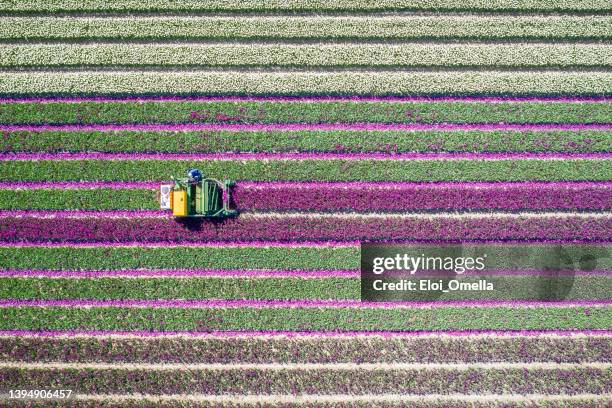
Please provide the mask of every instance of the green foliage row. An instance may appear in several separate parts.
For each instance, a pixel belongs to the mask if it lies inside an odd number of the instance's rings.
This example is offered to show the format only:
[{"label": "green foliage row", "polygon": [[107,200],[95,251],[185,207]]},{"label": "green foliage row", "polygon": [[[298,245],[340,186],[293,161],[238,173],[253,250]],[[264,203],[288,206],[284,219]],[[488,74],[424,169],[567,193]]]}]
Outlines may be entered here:
[{"label": "green foliage row", "polygon": [[0,278],[0,298],[19,299],[225,299],[359,299],[360,283],[358,279],[350,278],[228,278],[215,277],[195,278],[105,278]]},{"label": "green foliage row", "polygon": [[587,180],[608,181],[612,170],[612,161],[607,159],[567,159],[563,160],[513,158],[500,160],[474,159],[432,159],[426,160],[356,159],[244,160],[229,159],[225,160],[210,159],[202,160],[111,160],[90,159],[79,160],[25,160],[3,161],[0,170],[0,181],[61,181],[70,180],[93,181],[109,180],[120,181],[140,181],[167,180],[172,175],[183,174],[187,168],[199,168],[205,174],[222,179],[263,181],[287,180],[306,181],[311,180],[334,181],[517,181],[529,180],[554,181],[564,180],[571,181]]},{"label": "green foliage row", "polygon": [[86,210],[111,210],[115,209],[134,210],[159,210],[159,204],[156,198],[156,192],[149,189],[117,189],[101,188],[99,189],[42,189],[0,190],[0,209],[13,209],[34,210],[38,209],[59,210],[81,209]]},{"label": "green foliage row", "polygon": [[[266,277],[251,278],[217,277],[148,278],[144,277],[114,278],[108,277],[75,279],[71,278],[5,278],[0,278],[0,298],[13,299],[99,299],[103,300],[134,299],[253,299],[257,300],[292,299],[360,299],[360,280],[355,278],[326,277],[328,278]],[[505,277],[485,276],[486,281],[493,284],[497,291],[454,291],[443,295],[437,300],[546,300],[550,299],[579,300],[606,300],[609,296],[609,289],[612,284],[612,277],[590,276],[583,276],[559,278],[548,278],[544,276],[521,276]],[[478,283],[480,278],[461,277],[460,282]],[[416,295],[410,299],[418,300]]]},{"label": "green foliage row", "polygon": [[233,331],[237,330],[276,331],[370,331],[382,330],[403,331],[494,330],[524,330],[609,329],[611,307],[548,306],[525,307],[508,306],[492,307],[381,308],[289,307],[255,308],[244,307],[230,308],[186,308],[58,307],[0,307],[0,330],[69,330],[73,329],[88,330],[122,330],[181,331]]},{"label": "green foliage row", "polygon": [[[295,247],[272,246],[240,247],[191,247],[187,246],[165,247],[124,247],[111,245],[98,247],[0,247],[0,264],[3,269],[34,270],[108,270],[131,269],[286,269],[294,270],[335,269],[359,269],[360,250],[359,246],[339,247],[317,247],[313,246]],[[472,245],[466,244],[462,246],[464,254],[479,256],[484,253],[488,254],[487,268],[508,269],[532,268],[545,260],[570,257],[576,264],[584,257],[597,260],[594,267],[598,269],[612,269],[612,257],[609,256],[611,247],[607,245],[524,245],[494,244]],[[430,247],[414,246],[414,253],[420,253]],[[588,269],[588,262],[580,268]]]},{"label": "green foliage row", "polygon": [[[443,123],[471,124],[478,123],[560,124],[605,123],[610,121],[609,113],[612,106],[610,102],[584,102],[514,101],[493,103],[478,101],[431,101],[417,102],[395,101],[363,101],[356,100],[328,101],[324,100],[252,101],[194,100],[104,101],[78,100],[74,102],[25,102],[0,104],[0,123],[9,124],[184,124],[200,123],[229,124],[235,123],[254,124],[382,123],[428,124]],[[216,133],[202,130],[200,135],[216,135]],[[254,128],[249,130],[262,132],[266,129]],[[288,135],[297,135],[293,131]],[[277,134],[265,132],[273,136]]]},{"label": "green foliage row", "polygon": [[324,131],[307,131],[31,131],[5,132],[0,141],[0,152],[102,152],[113,153],[130,152],[201,153],[224,152],[317,152],[362,153],[380,152],[387,153],[422,152],[572,152],[578,153],[605,152],[612,150],[612,131],[481,131],[477,130],[455,131],[348,131],[344,130]]},{"label": "green foliage row", "polygon": [[225,246],[211,247],[191,247],[187,246],[165,247],[130,247],[112,246],[88,248],[89,247],[0,247],[0,256],[2,268],[9,269],[96,270],[135,269],[147,268],[154,269],[325,269],[357,269],[359,265],[359,247],[229,247]]}]

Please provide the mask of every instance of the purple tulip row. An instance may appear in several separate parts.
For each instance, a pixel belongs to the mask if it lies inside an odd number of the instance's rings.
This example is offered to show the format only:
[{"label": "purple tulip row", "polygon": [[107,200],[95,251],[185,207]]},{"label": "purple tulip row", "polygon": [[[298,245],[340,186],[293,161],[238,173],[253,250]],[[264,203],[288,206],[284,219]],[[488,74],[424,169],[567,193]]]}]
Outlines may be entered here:
[{"label": "purple tulip row", "polygon": [[606,394],[612,392],[612,385],[609,381],[610,370],[595,367],[565,368],[395,368],[388,369],[337,368],[297,368],[263,369],[259,368],[195,369],[178,370],[169,368],[162,370],[118,368],[104,368],[4,368],[0,369],[0,381],[6,389],[44,389],[49,387],[71,389],[78,394],[117,394],[132,393],[157,394],[201,394],[208,395],[231,394],[344,394],[353,395],[376,394],[411,394],[415,395],[438,394],[450,395],[455,394]]},{"label": "purple tulip row", "polygon": [[232,197],[237,208],[262,211],[296,210],[305,211],[400,211],[467,210],[499,209],[507,211],[556,209],[561,210],[603,210],[610,209],[612,205],[612,190],[607,183],[444,183],[437,184],[432,183],[306,183],[250,184],[244,185],[240,183],[233,189]]},{"label": "purple tulip row", "polygon": [[[599,397],[588,397],[546,396],[541,398],[523,399],[519,397],[510,400],[506,398],[477,400],[473,398],[463,399],[459,397],[447,397],[434,400],[430,399],[399,398],[395,400],[389,400],[383,397],[379,399],[369,397],[338,401],[328,401],[321,399],[290,401],[278,401],[273,397],[268,401],[259,401],[255,403],[246,403],[240,400],[231,402],[226,400],[217,402],[179,397],[166,399],[150,398],[128,398],[125,406],[135,408],[244,408],[248,407],[259,408],[265,407],[270,408],[404,408],[408,406],[412,408],[564,408],[609,408],[609,400]],[[115,408],[119,405],[124,406],[113,397],[106,399],[97,397],[90,398],[81,398],[74,400],[62,401],[62,406],[72,408]],[[13,407],[42,408],[57,408],[57,400],[27,400],[13,403]]]},{"label": "purple tulip row", "polygon": [[611,362],[612,336],[489,336],[478,336],[418,337],[414,336],[388,337],[383,336],[339,337],[161,337],[54,337],[4,337],[0,339],[0,361],[31,362],[61,362],[148,363],[208,363],[212,364],[251,363],[257,364],[268,363],[469,363],[486,362],[528,363],[537,362],[573,363]]},{"label": "purple tulip row", "polygon": [[541,241],[550,240],[566,240],[590,242],[612,240],[612,217],[580,214],[517,215],[499,214],[481,214],[470,216],[375,215],[371,216],[298,214],[288,215],[279,214],[271,215],[243,214],[238,217],[221,221],[177,220],[170,218],[66,218],[11,217],[0,217],[0,242],[62,242],[71,243],[94,242],[199,242],[222,241],[389,241],[525,240]]}]

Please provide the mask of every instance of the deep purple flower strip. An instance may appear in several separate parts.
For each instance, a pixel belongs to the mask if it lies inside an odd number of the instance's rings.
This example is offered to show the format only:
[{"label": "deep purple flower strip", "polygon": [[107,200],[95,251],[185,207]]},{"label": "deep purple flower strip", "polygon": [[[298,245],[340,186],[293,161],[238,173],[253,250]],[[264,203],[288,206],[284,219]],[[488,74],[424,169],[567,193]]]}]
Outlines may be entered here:
[{"label": "deep purple flower strip", "polygon": [[[606,210],[612,208],[612,182],[457,182],[426,183],[392,182],[247,182],[238,182],[232,190],[233,205],[240,210],[275,211],[321,211],[325,212],[352,211],[362,212],[383,211],[392,212],[450,210],[480,210],[495,209],[507,211],[534,210]],[[0,183],[0,190],[29,189],[56,189],[61,190],[84,189],[145,189],[157,190],[161,183],[153,182],[19,182],[13,183]],[[117,208],[121,208],[121,204],[117,202]],[[126,215],[138,215],[133,212]]]},{"label": "deep purple flower strip", "polygon": [[238,183],[231,194],[237,208],[246,210],[273,211],[295,210],[300,211],[390,211],[474,210],[497,209],[508,211],[533,210],[604,210],[612,208],[612,189],[609,183],[562,183],[395,183],[316,183],[254,184]]},{"label": "deep purple flower strip", "polygon": [[612,241],[612,217],[599,214],[517,214],[477,214],[465,216],[446,215],[442,216],[401,215],[373,216],[346,216],[313,214],[273,215],[242,214],[235,218],[216,221],[165,218],[78,218],[0,217],[0,241],[38,243],[44,242],[69,243],[106,242],[138,242],[143,243],[166,242],[188,243],[192,242],[305,241],[428,241],[444,242],[458,240],[469,241],[500,240],[556,240],[594,242]]}]

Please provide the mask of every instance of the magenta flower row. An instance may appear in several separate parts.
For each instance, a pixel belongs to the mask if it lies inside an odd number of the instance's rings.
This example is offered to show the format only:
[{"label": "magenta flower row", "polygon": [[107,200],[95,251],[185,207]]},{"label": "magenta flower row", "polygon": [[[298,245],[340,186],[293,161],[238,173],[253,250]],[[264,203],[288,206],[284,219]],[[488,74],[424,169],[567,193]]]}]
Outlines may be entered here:
[{"label": "magenta flower row", "polygon": [[612,217],[598,215],[572,214],[529,215],[485,214],[469,216],[455,216],[433,217],[417,215],[405,216],[324,216],[315,214],[309,215],[258,215],[244,214],[239,217],[222,221],[180,221],[170,218],[68,218],[0,217],[0,242],[63,242],[72,243],[95,242],[161,242],[270,241],[431,241],[528,240],[597,241],[602,242],[612,240]]},{"label": "magenta flower row", "polygon": [[371,183],[324,184],[320,183],[312,185],[293,183],[287,183],[272,187],[263,184],[260,188],[238,183],[232,194],[236,207],[242,209],[265,211],[297,210],[302,211],[397,211],[468,210],[478,210],[495,209],[510,211],[528,210],[604,210],[612,208],[612,191],[607,183],[598,184],[588,183],[542,183],[538,184],[500,183],[491,183],[483,185],[467,183],[444,184],[388,183],[379,184]]}]

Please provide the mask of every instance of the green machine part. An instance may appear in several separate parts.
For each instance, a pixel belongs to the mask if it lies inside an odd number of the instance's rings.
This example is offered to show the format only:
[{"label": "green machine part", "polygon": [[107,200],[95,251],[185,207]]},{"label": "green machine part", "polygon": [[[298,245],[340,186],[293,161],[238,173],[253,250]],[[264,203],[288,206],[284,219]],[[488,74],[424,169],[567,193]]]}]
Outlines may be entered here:
[{"label": "green machine part", "polygon": [[222,207],[222,192],[216,182],[206,180],[202,182],[203,195],[202,193],[203,207],[207,215],[208,214],[216,214]]},{"label": "green machine part", "polygon": [[207,180],[203,180],[201,183],[195,186],[195,213],[200,215],[213,216],[217,214],[223,208],[222,197],[223,193],[215,181]]},{"label": "green machine part", "polygon": [[235,183],[229,180],[225,180],[222,182],[212,179],[204,179],[196,184],[190,184],[185,180],[175,180],[175,190],[185,190],[187,198],[187,216],[198,217],[220,218],[237,215],[237,211],[229,208],[229,192]]}]

